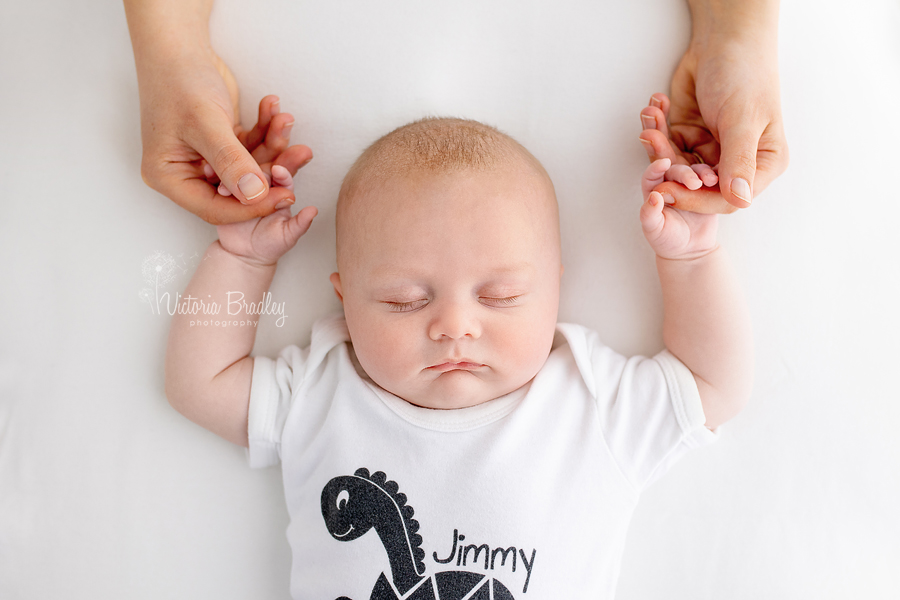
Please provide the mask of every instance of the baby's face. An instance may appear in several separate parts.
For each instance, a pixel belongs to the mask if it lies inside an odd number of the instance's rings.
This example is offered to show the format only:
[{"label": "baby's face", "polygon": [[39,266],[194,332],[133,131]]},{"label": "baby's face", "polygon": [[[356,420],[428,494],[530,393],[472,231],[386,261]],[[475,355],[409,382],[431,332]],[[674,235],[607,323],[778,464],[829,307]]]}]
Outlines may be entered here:
[{"label": "baby's face", "polygon": [[392,182],[354,201],[341,236],[347,246],[339,249],[340,273],[331,276],[342,302],[355,353],[364,371],[381,387],[414,404],[428,408],[448,409],[472,406],[509,393],[529,382],[543,365],[551,348],[557,317],[561,269],[556,201],[549,180],[526,167],[511,167],[502,172],[478,173],[429,174]]}]

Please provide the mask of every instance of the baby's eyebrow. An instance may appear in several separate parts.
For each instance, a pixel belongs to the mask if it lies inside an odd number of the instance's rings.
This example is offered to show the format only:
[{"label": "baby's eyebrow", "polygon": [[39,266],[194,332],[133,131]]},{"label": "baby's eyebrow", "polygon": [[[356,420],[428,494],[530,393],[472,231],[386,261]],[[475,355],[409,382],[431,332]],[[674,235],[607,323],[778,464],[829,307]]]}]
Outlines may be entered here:
[{"label": "baby's eyebrow", "polygon": [[491,269],[492,272],[497,273],[516,273],[526,271],[533,271],[535,268],[533,264],[528,262],[523,262],[510,265],[499,266]]},{"label": "baby's eyebrow", "polygon": [[[382,268],[376,267],[370,271],[370,275],[379,278],[394,277],[408,281],[411,284],[419,278],[417,271],[412,269],[408,270],[404,267],[390,266],[386,266]],[[529,262],[523,262],[487,268],[486,272],[491,275],[501,275],[510,274],[529,273],[535,271],[535,266]]]}]

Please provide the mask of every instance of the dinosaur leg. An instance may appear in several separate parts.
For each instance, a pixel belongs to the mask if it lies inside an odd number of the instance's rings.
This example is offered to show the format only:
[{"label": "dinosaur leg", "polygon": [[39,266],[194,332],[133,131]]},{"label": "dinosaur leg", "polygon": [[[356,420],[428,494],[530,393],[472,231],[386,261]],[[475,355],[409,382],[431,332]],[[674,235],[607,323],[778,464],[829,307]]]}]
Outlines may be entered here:
[{"label": "dinosaur leg", "polygon": [[401,600],[394,591],[387,579],[384,573],[381,573],[374,587],[369,600]]}]

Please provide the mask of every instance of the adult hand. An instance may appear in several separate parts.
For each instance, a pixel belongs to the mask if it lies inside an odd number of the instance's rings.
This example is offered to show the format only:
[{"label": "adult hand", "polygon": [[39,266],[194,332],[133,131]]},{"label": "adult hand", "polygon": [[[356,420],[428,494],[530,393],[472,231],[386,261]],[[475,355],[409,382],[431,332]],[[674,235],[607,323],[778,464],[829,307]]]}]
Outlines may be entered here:
[{"label": "adult hand", "polygon": [[286,154],[279,162],[293,174],[313,156],[306,146],[288,147],[291,127],[294,121],[290,114],[280,113],[277,96],[268,96],[260,103],[258,123],[251,130],[245,130],[240,123],[237,85],[226,65],[212,52],[193,54],[190,59],[153,69],[141,79],[141,108],[143,151],[141,174],[146,183],[184,208],[213,224],[233,223],[271,214],[282,204],[295,201],[292,190],[282,187],[270,189],[260,164],[275,161],[280,155]]},{"label": "adult hand", "polygon": [[[789,160],[781,113],[777,57],[777,29],[758,27],[753,35],[740,36],[729,29],[716,30],[698,15],[696,7],[694,38],[676,70],[671,83],[671,102],[662,94],[654,94],[648,107],[641,111],[643,131],[640,137],[651,161],[667,157],[675,164],[693,164],[701,161],[718,167],[719,189],[702,188],[694,191],[672,182],[663,183],[658,190],[673,196],[677,207],[698,212],[728,212],[749,206],[752,200],[787,168]],[[698,33],[697,21],[703,23],[705,34]]]},{"label": "adult hand", "polygon": [[213,0],[123,0],[133,47],[140,91],[143,152],[141,174],[147,184],[205,220],[215,224],[230,223],[267,215],[295,199],[290,187],[269,188],[265,174],[275,164],[285,167],[292,175],[313,156],[306,146],[288,146],[292,116],[279,113],[277,97],[267,96],[260,104],[258,124],[247,132],[240,124],[238,86],[230,71],[211,49],[208,26]]}]

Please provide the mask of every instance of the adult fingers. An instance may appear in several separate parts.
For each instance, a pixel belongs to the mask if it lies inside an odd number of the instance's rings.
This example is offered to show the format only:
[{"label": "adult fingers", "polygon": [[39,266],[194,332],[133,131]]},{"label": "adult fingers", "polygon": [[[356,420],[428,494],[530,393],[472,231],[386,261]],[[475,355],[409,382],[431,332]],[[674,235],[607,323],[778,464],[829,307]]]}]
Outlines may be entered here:
[{"label": "adult fingers", "polygon": [[701,214],[729,214],[739,210],[726,201],[720,193],[718,188],[703,187],[697,190],[690,190],[676,182],[666,181],[653,188],[662,195],[667,205],[678,209]]},{"label": "adult fingers", "polygon": [[194,129],[186,133],[186,139],[207,161],[213,168],[223,184],[243,204],[256,203],[261,201],[267,196],[268,188],[262,171],[257,163],[235,135],[230,123],[225,118],[212,116],[205,118],[199,114],[199,121]]},{"label": "adult fingers", "polygon": [[719,183],[722,196],[735,207],[744,208],[751,204],[753,197],[753,188],[757,167],[757,151],[762,129],[752,123],[739,119],[723,119],[723,125],[718,128],[721,142],[721,154],[718,166]]},{"label": "adult fingers", "polygon": [[263,143],[259,144],[251,153],[252,157],[260,164],[271,162],[278,156],[288,148],[291,131],[294,124],[294,118],[288,113],[282,113],[272,118]]},{"label": "adult fingers", "polygon": [[670,159],[673,164],[687,164],[687,160],[682,157],[674,148],[667,137],[661,131],[654,129],[644,129],[639,136],[639,140],[643,145],[651,162],[659,159],[666,158]]},{"label": "adult fingers", "polygon": [[753,187],[754,193],[757,195],[767,188],[770,183],[787,169],[789,162],[789,150],[782,128],[777,124],[770,124],[761,136],[757,153],[757,167]]},{"label": "adult fingers", "polygon": [[295,175],[300,168],[304,166],[312,160],[313,156],[311,149],[303,145],[296,145],[288,148],[275,159],[273,164],[284,167],[290,172],[291,176]]},{"label": "adult fingers", "polygon": [[173,173],[161,180],[155,188],[180,206],[204,220],[215,225],[237,222],[268,215],[276,210],[276,206],[286,200],[293,202],[294,196],[292,190],[281,188],[273,188],[265,199],[252,205],[244,205],[230,196],[226,197],[217,193],[216,186],[207,182],[204,178],[188,172],[186,168],[179,168],[176,164],[177,173]]},{"label": "adult fingers", "polygon": [[668,120],[670,105],[670,100],[666,94],[660,93],[654,93],[650,99],[649,106],[655,107],[661,109],[664,119]]},{"label": "adult fingers", "polygon": [[247,132],[243,132],[237,136],[241,141],[251,152],[262,143],[266,136],[268,129],[273,118],[280,113],[280,102],[278,97],[274,95],[268,95],[261,100],[259,105],[257,122],[253,128]]},{"label": "adult fingers", "polygon": [[643,108],[640,115],[643,130],[654,129],[661,131],[667,138],[671,135],[670,134],[664,113],[660,108],[651,106]]}]

